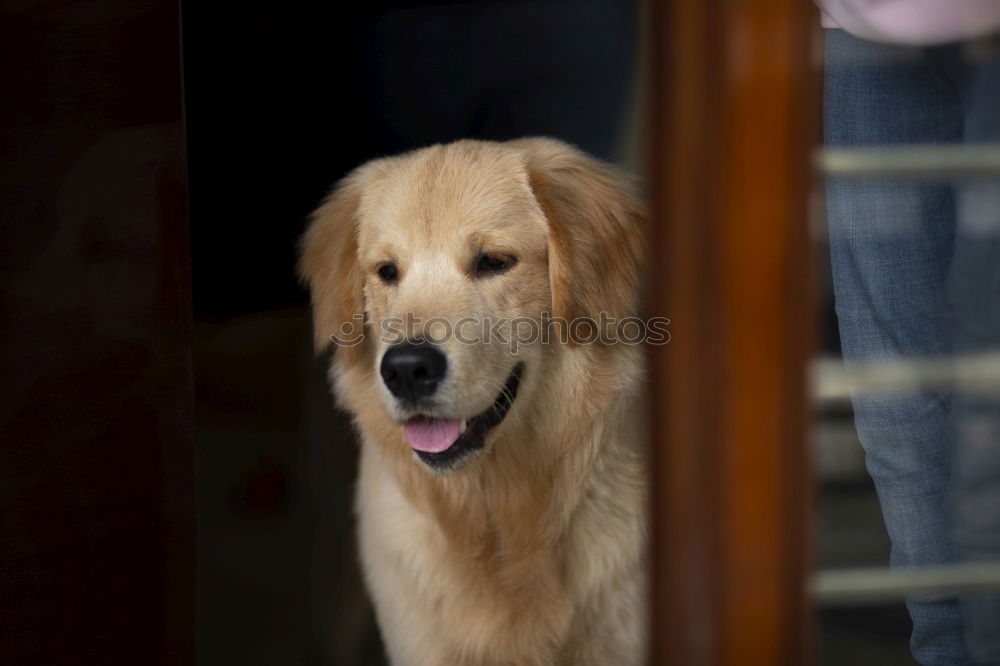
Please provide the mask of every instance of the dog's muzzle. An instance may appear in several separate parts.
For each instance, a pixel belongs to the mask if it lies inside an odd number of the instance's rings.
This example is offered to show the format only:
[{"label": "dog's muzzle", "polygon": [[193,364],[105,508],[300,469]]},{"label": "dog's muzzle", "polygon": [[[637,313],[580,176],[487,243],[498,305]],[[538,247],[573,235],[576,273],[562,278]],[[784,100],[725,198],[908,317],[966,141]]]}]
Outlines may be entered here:
[{"label": "dog's muzzle", "polygon": [[523,372],[523,364],[518,363],[512,370],[506,382],[491,406],[479,414],[469,419],[451,419],[422,415],[408,419],[404,425],[404,437],[418,458],[437,472],[444,472],[456,469],[459,463],[484,447],[487,433],[501,423],[509,412],[517,395]]}]

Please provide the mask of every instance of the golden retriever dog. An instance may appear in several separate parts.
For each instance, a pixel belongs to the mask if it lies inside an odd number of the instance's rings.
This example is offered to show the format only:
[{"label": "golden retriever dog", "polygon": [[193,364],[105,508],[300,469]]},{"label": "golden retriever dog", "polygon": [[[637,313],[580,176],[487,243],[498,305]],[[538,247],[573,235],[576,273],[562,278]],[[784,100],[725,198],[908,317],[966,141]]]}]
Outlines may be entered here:
[{"label": "golden retriever dog", "polygon": [[568,329],[597,331],[598,322],[636,315],[645,211],[617,170],[559,141],[535,138],[501,143],[465,140],[366,163],[341,181],[314,215],[303,239],[300,272],[310,289],[317,351],[338,342],[329,374],[339,403],[352,415],[362,440],[356,503],[363,570],[391,662],[398,666],[508,665],[620,666],[644,661],[646,640],[646,470],[640,398],[644,374],[643,348],[604,336],[566,335]]}]

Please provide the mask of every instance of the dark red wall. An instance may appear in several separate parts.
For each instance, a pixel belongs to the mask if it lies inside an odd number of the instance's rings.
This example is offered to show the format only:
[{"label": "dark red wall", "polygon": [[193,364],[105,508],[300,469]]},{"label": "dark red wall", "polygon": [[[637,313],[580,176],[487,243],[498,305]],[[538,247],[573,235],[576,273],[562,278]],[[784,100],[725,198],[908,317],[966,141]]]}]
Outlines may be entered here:
[{"label": "dark red wall", "polygon": [[0,662],[11,664],[193,664],[194,559],[193,434],[190,346],[190,271],[180,63],[179,7],[171,1],[55,2],[16,0],[0,6],[0,209],[0,382]]}]

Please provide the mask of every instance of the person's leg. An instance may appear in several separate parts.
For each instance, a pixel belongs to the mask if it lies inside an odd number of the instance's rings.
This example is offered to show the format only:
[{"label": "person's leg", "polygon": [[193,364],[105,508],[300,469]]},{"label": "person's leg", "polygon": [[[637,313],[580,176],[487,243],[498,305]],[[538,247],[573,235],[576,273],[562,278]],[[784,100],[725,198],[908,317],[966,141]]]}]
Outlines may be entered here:
[{"label": "person's leg", "polygon": [[[949,352],[944,284],[952,254],[955,209],[949,186],[911,182],[833,180],[827,183],[827,208],[835,299],[845,361],[851,365],[872,360],[942,355]],[[949,477],[950,422],[948,396],[926,391],[880,395],[860,394],[854,397],[856,426],[879,497],[892,546],[891,562],[895,566],[931,565],[952,562],[945,506]],[[826,145],[839,148],[958,141],[962,131],[961,107],[953,86],[928,63],[924,51],[874,44],[837,31],[827,31],[824,127]],[[962,637],[961,611],[957,599],[926,597],[907,601],[913,624],[911,650],[919,663],[954,666],[967,663]]]},{"label": "person's leg", "polygon": [[[989,178],[963,180],[956,183],[957,224],[954,255],[947,292],[955,320],[955,353],[960,354],[1000,353],[1000,174]],[[953,539],[957,560],[1000,562],[1000,385],[986,391],[965,391],[959,386],[953,402],[954,454],[952,471]],[[1000,37],[952,50],[961,60],[955,64],[955,77],[965,110],[965,141],[971,144],[1000,141]],[[967,648],[973,664],[1000,664],[1000,594],[964,596],[962,603]]]},{"label": "person's leg", "polygon": [[480,83],[478,115],[470,133],[479,138],[502,140],[538,135],[548,135],[565,140],[596,156],[609,161],[618,158],[628,101],[632,92],[638,45],[638,3],[633,0],[523,0],[484,5],[474,22],[472,56],[478,70],[492,73]]},{"label": "person's leg", "polygon": [[429,3],[425,5],[392,7],[365,12],[354,19],[353,38],[354,68],[344,74],[357,76],[364,95],[360,101],[364,108],[373,157],[390,155],[438,143],[446,143],[466,137],[476,103],[476,93],[481,80],[489,78],[491,72],[475,72],[470,59],[472,48],[470,31],[478,8],[476,4]]},{"label": "person's leg", "polygon": [[633,81],[638,40],[638,7],[635,0],[508,0],[503,2],[443,3],[370,12],[355,20],[355,55],[376,154],[390,154],[436,143],[468,138],[501,141],[544,134],[567,141],[602,159],[615,159]]}]

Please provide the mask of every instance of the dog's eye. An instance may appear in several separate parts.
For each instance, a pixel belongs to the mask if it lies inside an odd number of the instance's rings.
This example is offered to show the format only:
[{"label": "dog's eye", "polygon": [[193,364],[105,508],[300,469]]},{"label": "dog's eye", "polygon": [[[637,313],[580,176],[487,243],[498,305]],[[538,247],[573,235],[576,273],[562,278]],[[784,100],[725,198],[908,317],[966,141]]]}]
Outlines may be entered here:
[{"label": "dog's eye", "polygon": [[492,253],[483,253],[478,258],[475,269],[477,275],[487,275],[500,273],[506,271],[516,264],[517,259],[511,256]]},{"label": "dog's eye", "polygon": [[386,283],[393,283],[397,280],[398,272],[397,266],[393,263],[389,262],[380,266],[377,270],[377,272],[382,281]]}]

